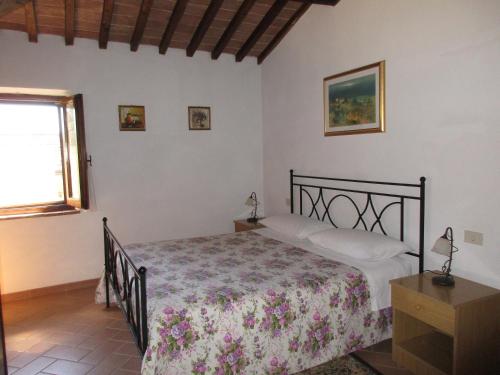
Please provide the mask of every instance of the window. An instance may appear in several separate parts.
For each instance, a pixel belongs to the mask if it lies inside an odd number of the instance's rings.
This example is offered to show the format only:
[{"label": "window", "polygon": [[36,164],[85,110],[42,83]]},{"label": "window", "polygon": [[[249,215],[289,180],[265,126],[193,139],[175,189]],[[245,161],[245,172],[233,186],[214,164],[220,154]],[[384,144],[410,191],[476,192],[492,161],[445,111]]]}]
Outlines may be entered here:
[{"label": "window", "polygon": [[0,217],[73,211],[79,208],[87,209],[89,205],[87,177],[87,158],[85,148],[85,140],[83,110],[83,100],[81,94],[70,97],[0,94],[0,173],[2,181],[0,185]]}]

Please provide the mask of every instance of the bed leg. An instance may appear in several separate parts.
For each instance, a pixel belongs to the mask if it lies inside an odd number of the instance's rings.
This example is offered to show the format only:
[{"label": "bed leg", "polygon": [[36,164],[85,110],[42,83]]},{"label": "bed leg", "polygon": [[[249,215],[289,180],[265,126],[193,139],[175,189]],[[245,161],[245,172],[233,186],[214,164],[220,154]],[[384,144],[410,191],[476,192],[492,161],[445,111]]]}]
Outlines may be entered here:
[{"label": "bed leg", "polygon": [[142,267],[137,271],[139,271],[140,281],[140,287],[141,309],[141,328],[138,327],[138,331],[140,328],[142,332],[141,343],[141,350],[144,355],[148,346],[148,340],[149,340],[148,336],[147,315],[147,296],[146,289],[147,291],[146,284],[146,268]]},{"label": "bed leg", "polygon": [[106,308],[109,308],[110,306],[109,289],[109,287],[108,276],[106,272],[105,276],[105,280],[106,300]]},{"label": "bed leg", "polygon": [[104,247],[105,269],[105,281],[106,303],[106,307],[108,308],[110,307],[109,288],[109,279],[108,274],[109,262],[109,258],[108,241],[106,227],[107,222],[107,218],[105,216],[103,219],[104,242]]}]

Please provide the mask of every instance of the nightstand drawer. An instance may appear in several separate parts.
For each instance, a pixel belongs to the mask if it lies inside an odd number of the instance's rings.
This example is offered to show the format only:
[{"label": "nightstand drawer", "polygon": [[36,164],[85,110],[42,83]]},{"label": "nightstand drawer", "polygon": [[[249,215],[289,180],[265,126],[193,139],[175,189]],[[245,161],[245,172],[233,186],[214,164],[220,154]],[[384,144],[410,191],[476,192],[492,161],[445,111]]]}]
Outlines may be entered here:
[{"label": "nightstand drawer", "polygon": [[454,337],[455,325],[455,309],[449,305],[440,302],[424,295],[411,290],[405,289],[393,284],[392,291],[392,307],[401,311],[442,331]]}]

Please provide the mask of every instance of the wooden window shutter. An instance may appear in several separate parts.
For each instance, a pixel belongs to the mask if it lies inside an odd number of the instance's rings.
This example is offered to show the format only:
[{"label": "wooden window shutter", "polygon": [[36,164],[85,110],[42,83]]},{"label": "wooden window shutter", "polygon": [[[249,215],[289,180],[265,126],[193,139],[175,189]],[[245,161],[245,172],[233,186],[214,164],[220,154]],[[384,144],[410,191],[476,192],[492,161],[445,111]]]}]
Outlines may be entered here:
[{"label": "wooden window shutter", "polygon": [[66,98],[63,105],[63,124],[64,122],[63,134],[65,175],[65,179],[67,198],[67,204],[77,208],[88,209],[89,205],[88,177],[87,166],[87,158],[85,138],[84,120],[83,97],[81,93],[74,96]]}]

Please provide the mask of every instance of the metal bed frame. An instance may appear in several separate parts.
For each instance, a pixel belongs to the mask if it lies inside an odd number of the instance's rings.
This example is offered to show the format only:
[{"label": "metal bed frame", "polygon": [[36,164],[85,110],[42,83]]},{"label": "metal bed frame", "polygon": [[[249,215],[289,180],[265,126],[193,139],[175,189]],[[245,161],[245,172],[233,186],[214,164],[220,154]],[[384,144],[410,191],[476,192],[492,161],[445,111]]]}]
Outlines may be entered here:
[{"label": "metal bed frame", "polygon": [[[294,197],[294,188],[298,187],[299,203],[299,214],[310,217],[314,216],[319,220],[323,221],[327,220],[337,229],[332,210],[332,203],[337,199],[342,197],[351,202],[358,217],[352,229],[358,228],[362,226],[364,230],[373,232],[377,226],[384,235],[388,235],[382,224],[382,216],[390,207],[399,205],[400,240],[404,242],[405,236],[404,226],[405,200],[419,200],[419,237],[418,252],[405,252],[409,255],[419,258],[419,273],[423,273],[424,267],[424,236],[425,214],[425,177],[420,177],[420,183],[418,184],[347,179],[311,176],[295,174],[291,168],[290,173],[290,210],[293,215],[295,206]],[[342,187],[331,186],[331,181],[335,182],[402,187],[418,189],[418,195],[395,194],[354,189]],[[378,210],[375,206],[373,198],[377,196],[386,197],[395,199]],[[354,193],[366,197],[363,208],[359,206],[352,198],[344,193]],[[329,190],[338,192],[326,202],[324,192]],[[330,185],[326,184],[313,184],[306,180],[330,181]],[[305,202],[311,202],[311,209],[308,214],[304,214]],[[375,220],[370,224],[365,216],[369,213],[374,214]],[[305,200],[305,196],[310,200]],[[319,214],[321,209],[323,213]]]},{"label": "metal bed frame", "polygon": [[[311,217],[315,216],[319,220],[323,221],[328,220],[334,227],[338,227],[334,220],[332,204],[337,199],[342,197],[348,199],[353,205],[358,216],[353,228],[363,227],[366,231],[373,231],[377,226],[383,234],[388,235],[382,224],[382,217],[389,207],[400,205],[400,240],[404,241],[404,216],[406,200],[419,200],[419,241],[418,252],[407,252],[409,256],[419,257],[419,272],[423,273],[424,253],[425,177],[420,177],[420,184],[399,183],[311,176],[295,174],[290,169],[290,199],[291,213],[295,211],[294,191],[298,188],[299,208],[300,215]],[[125,251],[107,225],[107,218],[103,218],[105,269],[106,306],[110,307],[110,293],[109,286],[111,285],[116,301],[123,313],[135,338],[140,352],[144,354],[148,345],[146,278],[147,271],[145,267],[137,267]],[[331,186],[332,182],[355,183],[373,185],[392,186],[418,189],[419,195],[393,194]],[[395,198],[379,210],[376,209],[373,198],[377,196]],[[366,196],[364,207],[360,207],[347,193],[360,194]],[[326,202],[325,191],[339,192]],[[375,217],[374,222],[369,225],[367,215],[370,211]],[[311,202],[311,209],[309,213],[304,215],[305,206],[307,202]],[[323,181],[328,183],[311,184],[307,180]],[[315,190],[317,195],[313,198]]]},{"label": "metal bed frame", "polygon": [[[109,287],[111,284],[115,300],[120,307],[129,325],[129,327],[135,338],[138,348],[143,355],[147,349],[148,341],[147,312],[146,277],[146,267],[137,268],[107,225],[107,218],[103,217],[104,242],[105,264],[105,276],[106,306],[110,308],[110,294]],[[118,271],[118,264],[121,266]]]}]

